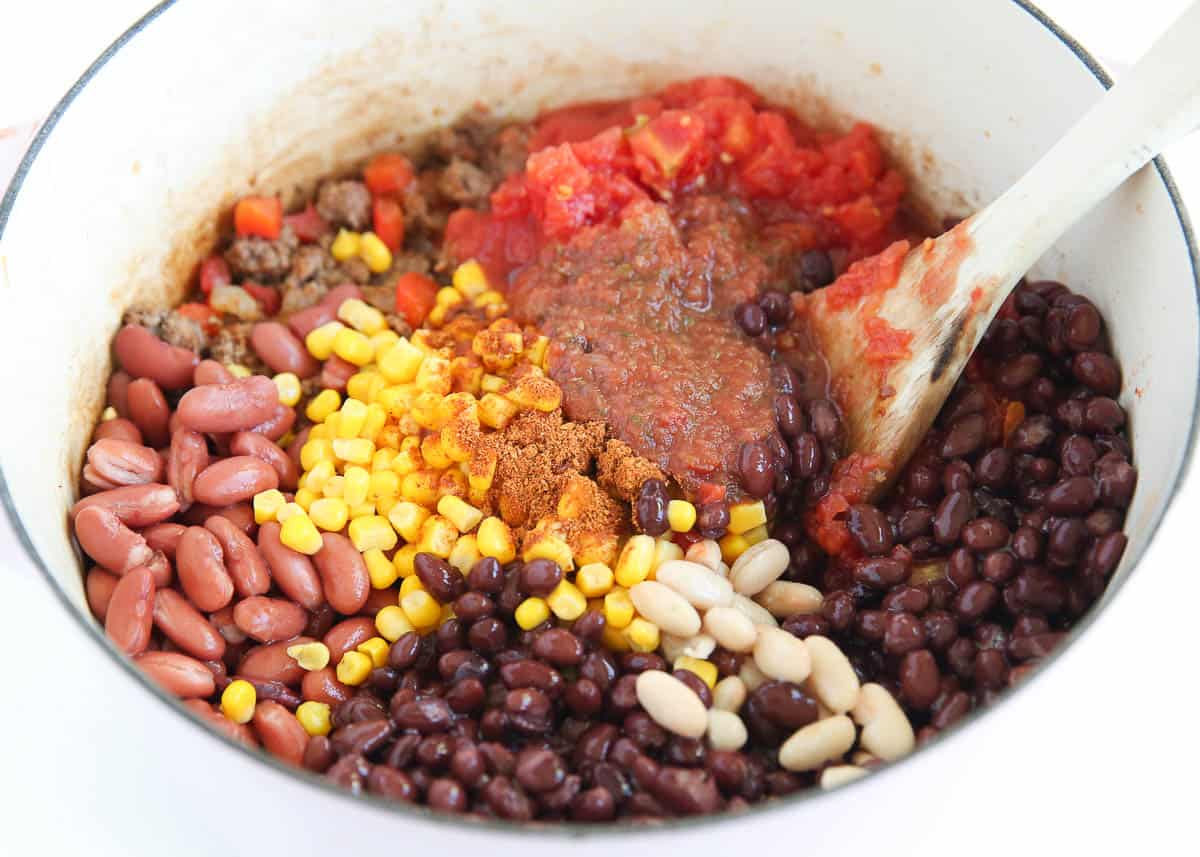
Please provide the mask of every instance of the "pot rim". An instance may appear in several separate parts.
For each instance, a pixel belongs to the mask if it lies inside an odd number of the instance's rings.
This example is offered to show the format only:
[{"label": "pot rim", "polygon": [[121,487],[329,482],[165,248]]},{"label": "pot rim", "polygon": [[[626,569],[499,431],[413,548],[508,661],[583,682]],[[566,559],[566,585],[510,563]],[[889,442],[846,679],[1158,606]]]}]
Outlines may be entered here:
[{"label": "pot rim", "polygon": [[[972,712],[906,758],[888,764],[864,778],[828,792],[815,787],[758,804],[736,813],[725,812],[696,818],[662,820],[653,824],[550,822],[516,824],[494,819],[467,819],[435,811],[426,806],[403,803],[368,794],[356,796],[313,773],[288,766],[268,754],[251,749],[214,730],[148,678],[112,645],[97,624],[78,610],[38,552],[17,509],[0,462],[0,498],[24,550],[64,610],[123,670],[156,698],[191,722],[201,733],[285,777],[314,786],[327,795],[400,819],[422,819],[451,829],[550,838],[608,837],[707,828],[830,799],[900,768],[907,770],[933,747],[955,738],[979,718],[992,715],[1006,700],[1043,678],[1048,666],[1076,644],[1078,640],[1106,609],[1105,605],[1090,610],[1034,672],[1015,687],[1005,688],[997,702]],[[50,134],[84,88],[123,47],[181,0],[163,0],[128,28],[91,63],[41,123],[0,201],[0,236],[1,240],[23,183]],[[1184,455],[1162,505],[1152,517],[1147,538],[1124,577],[1106,588],[1106,598],[1112,598],[1124,587],[1157,534],[1190,467],[1200,426],[1200,387],[1194,397]],[[1192,271],[1197,316],[1200,315],[1200,253],[1187,210],[1164,159],[1160,155],[1152,161],[1176,214],[1185,241]],[[1111,88],[1113,79],[1090,53],[1030,0],[1007,0],[1044,27],[1076,57],[1105,89]]]}]

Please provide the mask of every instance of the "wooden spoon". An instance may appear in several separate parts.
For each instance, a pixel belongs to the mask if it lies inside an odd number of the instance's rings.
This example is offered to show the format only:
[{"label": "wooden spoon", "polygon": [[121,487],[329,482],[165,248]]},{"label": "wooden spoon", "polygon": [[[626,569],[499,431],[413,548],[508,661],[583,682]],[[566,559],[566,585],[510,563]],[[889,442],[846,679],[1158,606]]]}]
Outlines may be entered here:
[{"label": "wooden spoon", "polygon": [[1015,184],[991,204],[937,239],[928,239],[906,253],[903,244],[860,264],[867,293],[856,298],[853,276],[809,296],[810,324],[830,365],[835,394],[845,417],[849,451],[867,457],[862,499],[877,493],[901,470],[929,428],[997,311],[1028,268],[1089,210],[1166,146],[1200,125],[1200,3],[1190,7],[1141,60]]}]

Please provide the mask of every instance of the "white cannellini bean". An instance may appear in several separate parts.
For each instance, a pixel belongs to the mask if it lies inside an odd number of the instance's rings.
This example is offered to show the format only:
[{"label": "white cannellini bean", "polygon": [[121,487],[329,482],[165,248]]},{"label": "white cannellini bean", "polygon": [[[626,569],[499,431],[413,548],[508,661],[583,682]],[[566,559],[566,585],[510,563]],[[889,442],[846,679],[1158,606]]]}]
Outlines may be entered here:
[{"label": "white cannellini bean", "polygon": [[804,771],[816,769],[827,762],[839,759],[853,746],[856,736],[854,724],[846,715],[839,715],[817,721],[799,729],[786,740],[779,750],[779,764],[789,771]]},{"label": "white cannellini bean", "polygon": [[834,642],[820,635],[806,637],[804,641],[811,660],[811,673],[808,684],[813,694],[830,710],[837,713],[845,713],[854,707],[859,697],[859,680],[847,657]]},{"label": "white cannellini bean", "polygon": [[698,610],[703,611],[715,606],[729,605],[733,599],[733,589],[729,581],[703,565],[685,560],[663,562],[655,571],[655,580],[672,589],[683,597]]},{"label": "white cannellini bean", "polygon": [[823,597],[820,591],[814,587],[803,583],[777,580],[771,583],[754,597],[755,601],[766,609],[778,619],[785,619],[796,614],[810,614],[819,612],[823,602]]},{"label": "white cannellini bean", "polygon": [[660,638],[661,653],[667,661],[673,663],[677,658],[686,656],[702,659],[707,659],[717,647],[717,641],[707,633],[702,633],[689,637],[679,637],[674,635],[663,633]]},{"label": "white cannellini bean", "polygon": [[868,766],[879,761],[877,757],[867,751],[861,750],[857,750],[851,755],[850,760],[853,765],[864,767]]},{"label": "white cannellini bean", "polygon": [[701,738],[708,729],[707,709],[702,701],[687,685],[665,672],[658,670],[648,670],[639,674],[635,685],[638,702],[650,717],[667,731],[686,737]]},{"label": "white cannellini bean", "polygon": [[669,587],[656,581],[643,581],[630,588],[629,593],[635,608],[639,614],[659,627],[661,631],[677,636],[690,637],[700,632],[701,619],[695,608],[682,596]]},{"label": "white cannellini bean", "polygon": [[773,539],[767,539],[750,547],[737,558],[732,567],[730,577],[734,590],[744,595],[752,596],[762,591],[771,583],[777,580],[786,570],[790,562],[790,554],[787,547],[780,541]]},{"label": "white cannellini bean", "polygon": [[718,681],[712,690],[713,701],[712,706],[719,709],[737,713],[745,702],[747,695],[746,685],[738,675],[730,675]]},{"label": "white cannellini bean", "polygon": [[707,734],[709,743],[714,750],[737,750],[744,746],[748,739],[746,726],[738,715],[729,711],[715,708],[708,710],[708,721]]},{"label": "white cannellini bean", "polygon": [[747,691],[752,692],[769,680],[757,666],[752,658],[746,658],[743,663],[738,675]]},{"label": "white cannellini bean", "polygon": [[746,596],[736,593],[733,600],[732,607],[745,615],[757,626],[778,627],[778,622],[768,611]]},{"label": "white cannellini bean", "polygon": [[713,637],[721,646],[729,651],[743,653],[751,651],[757,638],[757,627],[746,614],[734,607],[713,607],[706,612],[703,619],[703,627],[705,632]]},{"label": "white cannellini bean", "polygon": [[690,546],[685,554],[685,559],[705,566],[711,570],[716,570],[721,563],[721,552],[719,544],[713,540],[705,539]]},{"label": "white cannellini bean", "polygon": [[851,712],[854,719],[861,727],[861,747],[884,761],[893,761],[906,755],[914,750],[915,738],[912,726],[898,703],[884,687],[873,682],[861,686],[858,699]]},{"label": "white cannellini bean", "polygon": [[839,765],[827,767],[823,770],[819,778],[819,786],[825,790],[835,788],[858,779],[867,774],[867,770],[856,765]]},{"label": "white cannellini bean", "polygon": [[753,650],[754,661],[763,674],[774,679],[801,684],[808,678],[811,672],[811,660],[804,641],[781,629],[760,627],[758,637]]}]

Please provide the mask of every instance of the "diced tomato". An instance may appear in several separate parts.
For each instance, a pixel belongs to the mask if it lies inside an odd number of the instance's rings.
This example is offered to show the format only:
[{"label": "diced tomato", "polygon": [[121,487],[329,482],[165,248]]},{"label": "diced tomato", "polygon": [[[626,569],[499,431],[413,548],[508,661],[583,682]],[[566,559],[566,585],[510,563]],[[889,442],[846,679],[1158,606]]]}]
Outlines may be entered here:
[{"label": "diced tomato", "polygon": [[392,252],[397,252],[403,244],[404,236],[404,218],[401,206],[395,199],[387,197],[377,197],[373,202],[372,208],[374,232]]},{"label": "diced tomato", "polygon": [[434,305],[438,286],[432,279],[425,275],[413,271],[399,276],[396,285],[396,312],[404,317],[411,327],[416,328],[422,323]]},{"label": "diced tomato", "polygon": [[706,125],[702,117],[694,111],[671,110],[665,112],[629,135],[629,144],[634,153],[640,176],[645,183],[660,190],[669,190],[684,183],[704,172],[708,165],[702,145],[705,137]]},{"label": "diced tomato", "polygon": [[220,315],[206,304],[195,302],[181,304],[176,311],[180,314],[199,323],[206,334],[211,336],[219,332],[221,323]]},{"label": "diced tomato", "polygon": [[682,548],[685,552],[694,544],[703,540],[703,537],[697,530],[693,529],[685,533],[672,533],[671,540]]},{"label": "diced tomato", "polygon": [[271,240],[278,238],[282,229],[283,217],[281,201],[275,197],[245,197],[236,204],[234,213],[235,229],[239,236],[256,236]]},{"label": "diced tomato", "polygon": [[265,315],[272,316],[279,312],[281,304],[281,295],[277,289],[252,282],[244,282],[241,287],[258,302]]},{"label": "diced tomato", "polygon": [[895,328],[885,320],[875,315],[863,322],[867,340],[867,347],[863,357],[868,363],[881,368],[886,368],[910,355],[910,344],[913,338],[913,332]]},{"label": "diced tomato", "polygon": [[290,226],[300,241],[307,243],[315,243],[329,229],[328,225],[317,211],[311,202],[303,211],[284,216],[284,223]]},{"label": "diced tomato", "polygon": [[697,503],[701,505],[711,503],[724,501],[726,494],[726,487],[720,484],[705,482],[700,485],[697,490]]},{"label": "diced tomato", "polygon": [[397,153],[381,153],[373,158],[364,170],[364,181],[373,195],[397,194],[411,182],[414,176],[412,165],[406,157]]},{"label": "diced tomato", "polygon": [[232,277],[231,272],[227,263],[221,255],[215,254],[208,257],[201,263],[199,271],[199,283],[202,293],[207,296],[215,286],[231,283]]},{"label": "diced tomato", "polygon": [[634,122],[633,102],[625,101],[606,101],[577,104],[545,113],[538,119],[536,131],[529,145],[530,154],[546,148],[563,144],[585,141],[610,128],[626,128]]},{"label": "diced tomato", "polygon": [[862,297],[885,291],[895,284],[909,249],[908,241],[898,241],[889,246],[883,253],[855,262],[830,286],[823,292],[828,307],[832,310],[842,310],[855,305]]}]

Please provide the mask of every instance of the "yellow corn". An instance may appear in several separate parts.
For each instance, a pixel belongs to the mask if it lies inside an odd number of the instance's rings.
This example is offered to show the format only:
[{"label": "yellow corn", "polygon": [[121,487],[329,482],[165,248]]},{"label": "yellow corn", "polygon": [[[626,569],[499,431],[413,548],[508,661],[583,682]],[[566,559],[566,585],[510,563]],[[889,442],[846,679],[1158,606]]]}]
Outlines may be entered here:
[{"label": "yellow corn", "polygon": [[299,401],[302,395],[300,380],[294,373],[286,372],[274,375],[273,380],[277,388],[280,403],[290,407],[295,406]]},{"label": "yellow corn", "polygon": [[330,247],[330,253],[337,261],[346,261],[358,255],[360,250],[361,239],[359,234],[345,229],[340,229]]},{"label": "yellow corn", "polygon": [[252,373],[249,368],[241,364],[232,363],[234,364],[226,364],[226,367],[229,372],[237,378],[243,378],[250,377]]},{"label": "yellow corn", "polygon": [[558,564],[565,572],[574,569],[574,558],[570,547],[564,539],[550,533],[545,533],[533,539],[531,543],[527,540],[525,549],[522,556],[525,562],[540,558],[550,560]]},{"label": "yellow corn", "polygon": [[336,332],[333,343],[333,353],[347,362],[360,367],[369,364],[374,356],[374,349],[369,339],[363,334],[350,328],[344,327]]},{"label": "yellow corn", "polygon": [[365,682],[374,666],[371,657],[359,651],[349,651],[343,655],[336,668],[336,678],[344,684],[351,686],[359,686]]},{"label": "yellow corn", "polygon": [[528,597],[515,609],[514,618],[519,626],[524,630],[530,630],[548,619],[550,615],[550,608],[544,599],[536,597]]},{"label": "yellow corn", "polygon": [[347,462],[363,465],[369,465],[376,447],[372,441],[362,438],[352,438],[348,439],[336,438],[331,442],[336,457]]},{"label": "yellow corn", "polygon": [[668,538],[658,538],[655,543],[655,549],[654,556],[652,560],[652,570],[649,578],[654,577],[654,570],[665,562],[673,560],[681,560],[684,556],[684,552],[680,546],[676,544]]},{"label": "yellow corn", "polygon": [[314,440],[319,439],[332,440],[332,435],[328,428],[322,423],[311,425],[307,440]]},{"label": "yellow corn", "polygon": [[[398,453],[398,449],[386,447],[378,448],[372,458],[371,469],[373,473],[380,471],[390,471]],[[398,491],[398,482],[396,491]]]},{"label": "yellow corn", "polygon": [[295,497],[295,504],[300,506],[306,513],[314,501],[321,497],[316,492],[310,489],[302,488],[297,491]]},{"label": "yellow corn", "polygon": [[400,605],[409,621],[418,629],[432,627],[438,622],[441,616],[441,608],[437,601],[427,592],[423,590],[417,590],[408,593],[401,598]]},{"label": "yellow corn", "polygon": [[646,652],[652,652],[658,648],[660,643],[660,631],[657,625],[643,618],[639,617],[632,620],[630,624],[625,630],[625,635],[633,651]]},{"label": "yellow corn", "polygon": [[718,670],[715,664],[709,661],[689,656],[679,656],[673,664],[674,670],[682,669],[690,671],[702,679],[711,690],[714,686],[718,677]]},{"label": "yellow corn", "polygon": [[296,709],[295,716],[308,735],[313,737],[326,735],[332,730],[330,706],[326,703],[309,700],[301,703]]},{"label": "yellow corn", "polygon": [[768,527],[764,524],[756,527],[743,533],[742,537],[747,541],[748,545],[753,545],[765,540],[769,537]]},{"label": "yellow corn", "polygon": [[402,498],[426,507],[434,507],[438,499],[438,473],[422,469],[406,474],[401,483],[401,494]]},{"label": "yellow corn", "polygon": [[338,321],[331,321],[309,332],[305,339],[305,344],[308,350],[316,359],[324,361],[330,358],[334,352],[334,344],[337,334],[346,328]]},{"label": "yellow corn", "polygon": [[347,379],[346,388],[346,393],[348,397],[356,399],[365,404],[371,397],[372,379],[378,375],[370,370],[365,369],[355,373]]},{"label": "yellow corn", "polygon": [[631,646],[623,629],[614,628],[611,624],[606,624],[601,635],[601,641],[605,648],[618,653],[630,651]]},{"label": "yellow corn", "polygon": [[422,456],[427,466],[437,470],[442,470],[451,466],[454,462],[446,453],[441,444],[440,436],[436,434],[427,435],[422,441],[421,446]]},{"label": "yellow corn", "polygon": [[446,561],[465,575],[469,572],[471,568],[482,556],[478,549],[476,536],[472,534],[466,534],[459,537],[456,541]]},{"label": "yellow corn", "polygon": [[332,462],[335,458],[332,447],[332,443],[329,439],[321,438],[314,439],[310,438],[301,449],[301,465],[306,470],[312,469],[319,461],[326,460]]},{"label": "yellow corn", "polygon": [[398,549],[393,556],[393,563],[400,578],[407,579],[415,575],[415,569],[414,565],[415,555],[419,552],[416,544],[410,544]]},{"label": "yellow corn", "polygon": [[507,394],[509,399],[521,406],[550,413],[562,405],[562,390],[555,382],[547,378],[536,375],[526,375],[518,380],[514,388]]},{"label": "yellow corn", "polygon": [[464,298],[455,288],[449,287],[444,287],[439,289],[435,296],[435,301],[437,306],[448,308],[463,302]]},{"label": "yellow corn", "polygon": [[617,583],[627,588],[647,579],[651,570],[655,549],[655,540],[647,535],[639,534],[630,537],[619,555],[614,572]]},{"label": "yellow corn", "polygon": [[417,389],[423,392],[431,392],[444,396],[450,393],[452,388],[452,383],[449,360],[442,357],[430,355],[426,357],[419,367],[414,383]]},{"label": "yellow corn", "polygon": [[374,499],[393,498],[399,495],[400,489],[400,480],[398,475],[385,466],[380,468],[376,468],[380,452],[387,452],[391,450],[377,450],[372,462],[372,470],[369,476],[368,491],[368,499]]},{"label": "yellow corn", "polygon": [[404,598],[412,592],[421,591],[426,591],[418,576],[413,575],[404,578],[400,587],[398,594],[398,603],[402,603]]},{"label": "yellow corn", "polygon": [[342,499],[344,492],[345,477],[339,475],[335,475],[326,480],[324,485],[321,489],[321,494],[326,498],[331,498]]},{"label": "yellow corn", "polygon": [[375,616],[375,626],[383,638],[390,642],[394,642],[405,634],[415,630],[415,626],[411,623],[400,606],[396,605],[384,606]]},{"label": "yellow corn", "polygon": [[421,428],[436,430],[442,428],[443,412],[441,407],[442,395],[431,391],[421,391],[412,402],[410,410],[410,416]]},{"label": "yellow corn", "polygon": [[566,621],[573,621],[581,616],[587,608],[587,601],[583,592],[574,584],[564,578],[545,599],[548,606],[557,618]]},{"label": "yellow corn", "polygon": [[371,272],[376,273],[382,273],[388,270],[392,264],[392,253],[385,243],[373,232],[367,232],[362,234],[360,241],[359,254]]},{"label": "yellow corn", "polygon": [[321,642],[314,642],[294,645],[287,648],[286,653],[303,669],[307,671],[313,671],[325,668],[330,660],[330,652],[327,646]]},{"label": "yellow corn", "polygon": [[[371,440],[376,441],[387,420],[387,411],[380,403],[372,402],[367,409],[367,415],[362,428],[359,433],[360,437]],[[373,379],[379,379],[379,375],[373,375]]]},{"label": "yellow corn", "polygon": [[388,520],[405,541],[410,543],[415,542],[420,538],[420,527],[430,515],[430,511],[419,504],[405,500],[397,503],[388,514]]},{"label": "yellow corn", "polygon": [[378,358],[378,369],[389,384],[403,384],[413,381],[416,377],[425,356],[423,352],[407,340],[401,339]]},{"label": "yellow corn", "polygon": [[390,550],[397,545],[397,534],[385,517],[373,515],[366,515],[361,517],[355,517],[350,521],[348,529],[348,536],[358,551],[362,552],[375,548],[385,551]]},{"label": "yellow corn", "polygon": [[502,293],[495,290],[489,289],[474,299],[473,305],[477,307],[493,307],[498,306],[507,308],[507,306]]},{"label": "yellow corn", "polygon": [[277,489],[271,489],[257,493],[254,497],[252,503],[256,524],[262,524],[274,520],[279,509],[286,501],[284,495]]},{"label": "yellow corn", "polygon": [[374,668],[380,668],[386,665],[388,656],[388,642],[381,637],[372,637],[357,646],[356,651],[366,654],[371,660]]},{"label": "yellow corn", "polygon": [[359,331],[370,336],[386,329],[387,323],[382,313],[376,308],[357,298],[353,298],[342,301],[337,310],[337,318]]},{"label": "yellow corn", "polygon": [[492,374],[484,374],[480,383],[480,388],[483,393],[500,393],[508,388],[508,381],[504,378],[500,376]]},{"label": "yellow corn", "polygon": [[548,336],[540,335],[534,341],[525,351],[525,357],[533,366],[542,366],[544,362],[546,354],[548,350],[549,340]]},{"label": "yellow corn", "polygon": [[680,533],[689,532],[695,524],[697,513],[696,507],[687,500],[669,500],[667,511],[668,524],[672,531]]},{"label": "yellow corn", "polygon": [[392,463],[392,469],[401,477],[420,469],[423,465],[423,459],[420,452],[420,439],[414,436],[404,438],[401,442],[400,447]]},{"label": "yellow corn", "polygon": [[750,547],[749,541],[742,535],[730,533],[719,540],[719,545],[721,550],[722,558],[727,564],[731,564],[743,553]]},{"label": "yellow corn", "polygon": [[371,548],[363,552],[363,557],[373,589],[386,589],[393,585],[398,577],[397,569],[391,560],[378,548]]},{"label": "yellow corn", "polygon": [[317,493],[323,493],[325,487],[329,480],[335,477],[336,471],[333,460],[322,459],[304,474],[300,481],[300,487],[305,488]]},{"label": "yellow corn", "polygon": [[342,404],[334,438],[348,439],[358,437],[367,416],[367,404],[355,398],[347,398]]},{"label": "yellow corn", "polygon": [[118,413],[114,407],[110,405],[104,409],[101,415],[101,421],[106,422],[119,417]]},{"label": "yellow corn", "polygon": [[462,533],[469,532],[479,525],[483,518],[482,512],[455,496],[444,496],[439,500],[437,508],[438,513],[449,520]]},{"label": "yellow corn", "polygon": [[610,591],[604,597],[604,613],[607,625],[616,629],[625,629],[634,618],[634,606],[627,589],[618,588]]},{"label": "yellow corn", "polygon": [[418,542],[420,550],[432,553],[439,557],[444,559],[448,558],[459,535],[458,531],[450,521],[439,515],[433,515],[422,524],[420,538]]},{"label": "yellow corn", "polygon": [[350,508],[344,499],[338,498],[324,497],[313,502],[308,509],[309,518],[319,529],[331,532],[339,532],[345,527],[349,517]]},{"label": "yellow corn", "polygon": [[370,484],[370,472],[362,466],[347,466],[344,471],[343,497],[352,508],[367,502]]},{"label": "yellow corn", "polygon": [[377,360],[388,350],[400,341],[401,337],[393,330],[386,327],[368,335],[375,349]]},{"label": "yellow corn", "polygon": [[321,535],[311,519],[306,515],[296,515],[287,519],[282,525],[280,533],[280,540],[286,546],[302,554],[313,555],[321,549],[323,543]]},{"label": "yellow corn", "polygon": [[478,526],[477,537],[477,545],[482,556],[495,558],[502,564],[506,564],[515,559],[515,541],[512,531],[500,518],[492,516],[482,520]]},{"label": "yellow corn", "polygon": [[729,509],[730,521],[727,532],[734,534],[742,534],[758,526],[766,524],[767,518],[763,501],[759,500],[752,502],[748,502],[731,505]]},{"label": "yellow corn", "polygon": [[276,521],[282,525],[289,519],[295,516],[304,516],[307,510],[298,503],[292,502],[282,505],[276,513]]},{"label": "yellow corn", "polygon": [[465,297],[469,299],[476,298],[488,289],[488,283],[486,275],[482,267],[476,260],[472,259],[460,264],[455,270],[452,277],[453,286]]},{"label": "yellow corn", "polygon": [[220,705],[222,712],[227,718],[235,723],[242,724],[248,723],[252,719],[256,704],[256,690],[250,682],[242,679],[235,679],[224,690],[220,699]]},{"label": "yellow corn", "polygon": [[313,398],[306,407],[306,416],[315,423],[323,422],[328,416],[337,410],[341,402],[341,398],[337,391],[330,389],[326,389]]},{"label": "yellow corn", "polygon": [[604,563],[590,563],[580,568],[576,574],[575,584],[587,598],[595,598],[607,594],[612,588],[614,580],[613,571]]}]

